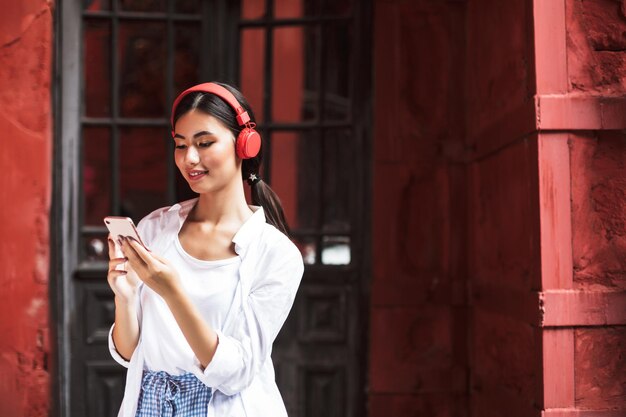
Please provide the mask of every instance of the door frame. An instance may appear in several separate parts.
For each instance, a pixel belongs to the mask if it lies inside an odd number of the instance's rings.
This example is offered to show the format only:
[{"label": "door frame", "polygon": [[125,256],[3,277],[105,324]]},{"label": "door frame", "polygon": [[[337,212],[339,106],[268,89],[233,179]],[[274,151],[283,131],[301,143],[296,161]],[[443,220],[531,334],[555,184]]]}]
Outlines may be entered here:
[{"label": "door frame", "polygon": [[[52,93],[53,130],[52,195],[50,218],[50,267],[49,274],[51,350],[51,414],[60,417],[71,417],[72,322],[76,309],[72,278],[79,265],[80,158],[82,99],[81,95],[82,65],[82,9],[80,0],[58,0],[55,5],[53,26],[54,34]],[[373,96],[372,29],[373,6],[370,0],[362,1],[354,0],[355,13],[359,14],[357,21],[365,27],[357,30],[364,38],[354,46],[360,62],[370,63],[360,71],[353,101],[360,106],[354,108],[355,120],[355,132],[358,136],[360,148],[355,151],[366,168],[372,166],[372,118]],[[361,253],[358,269],[362,275],[358,308],[362,314],[359,321],[362,352],[358,382],[362,388],[358,393],[356,415],[366,415],[369,357],[369,317],[371,272],[371,190],[372,182],[371,169],[364,169],[364,179],[355,185],[362,188],[356,194],[362,196],[362,211],[356,214],[357,222],[363,227],[362,242],[355,242],[355,246]],[[223,78],[238,73],[230,66],[216,69],[212,75]],[[211,56],[221,55],[231,44],[212,51]],[[219,0],[220,5],[227,0]]]},{"label": "door frame", "polygon": [[68,7],[69,0],[57,0],[54,10],[54,68],[52,88],[52,106],[54,125],[52,176],[52,196],[50,230],[50,289],[52,357],[52,414],[59,417],[70,417],[71,359],[71,313],[74,309],[70,278],[77,265],[78,234],[76,230],[78,223],[78,199],[76,193],[79,182],[79,168],[76,162],[79,156],[80,124],[80,70],[81,16],[79,7]]}]

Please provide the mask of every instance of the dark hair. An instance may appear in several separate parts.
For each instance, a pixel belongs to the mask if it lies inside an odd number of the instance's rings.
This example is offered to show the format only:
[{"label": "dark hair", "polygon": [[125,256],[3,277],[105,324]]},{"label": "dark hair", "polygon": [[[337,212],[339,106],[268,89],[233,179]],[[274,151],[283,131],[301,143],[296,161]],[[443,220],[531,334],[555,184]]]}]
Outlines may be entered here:
[{"label": "dark hair", "polygon": [[[249,181],[250,174],[254,174],[259,178],[259,170],[262,163],[262,157],[263,145],[256,157],[242,160],[242,179],[246,180],[251,187],[252,203],[263,207],[267,222],[271,224],[286,235],[289,235],[289,227],[286,220],[280,199],[267,183],[261,180]],[[235,138],[244,127],[238,125],[236,119],[236,113],[230,105],[217,95],[204,92],[193,92],[185,95],[176,108],[173,119],[174,123],[183,115],[192,110],[198,110],[211,115],[219,120],[230,129]],[[248,112],[251,122],[255,123],[254,114],[247,101],[240,91],[230,85],[222,83],[214,83],[220,85],[232,93],[243,108]]]}]

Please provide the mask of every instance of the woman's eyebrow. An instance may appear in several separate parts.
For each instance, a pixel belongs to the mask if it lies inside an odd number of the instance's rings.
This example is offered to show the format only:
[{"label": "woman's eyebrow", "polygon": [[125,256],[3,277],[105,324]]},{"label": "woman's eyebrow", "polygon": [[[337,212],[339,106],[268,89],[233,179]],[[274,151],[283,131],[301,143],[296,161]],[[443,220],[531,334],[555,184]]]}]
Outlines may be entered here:
[{"label": "woman's eyebrow", "polygon": [[[201,136],[208,135],[214,135],[212,132],[208,131],[199,131],[193,135],[194,140],[195,139]],[[176,133],[174,136],[174,138],[186,139],[183,135]]]}]

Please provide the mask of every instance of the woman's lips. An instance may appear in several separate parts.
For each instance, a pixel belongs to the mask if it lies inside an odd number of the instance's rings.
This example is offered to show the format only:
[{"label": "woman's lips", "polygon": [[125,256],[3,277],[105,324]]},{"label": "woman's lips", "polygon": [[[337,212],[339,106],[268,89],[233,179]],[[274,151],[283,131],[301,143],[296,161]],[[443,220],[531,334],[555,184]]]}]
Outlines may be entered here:
[{"label": "woman's lips", "polygon": [[208,171],[193,171],[188,173],[188,177],[190,181],[197,181],[205,177],[208,173]]}]

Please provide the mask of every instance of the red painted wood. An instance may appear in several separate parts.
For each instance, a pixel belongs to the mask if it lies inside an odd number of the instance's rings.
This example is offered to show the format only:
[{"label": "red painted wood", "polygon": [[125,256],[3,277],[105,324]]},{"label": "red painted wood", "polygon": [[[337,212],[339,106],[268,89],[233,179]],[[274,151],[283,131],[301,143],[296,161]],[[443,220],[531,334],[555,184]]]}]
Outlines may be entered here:
[{"label": "red painted wood", "polygon": [[580,410],[572,408],[568,409],[550,409],[542,411],[541,417],[624,417],[624,412],[621,410]]},{"label": "red painted wood", "polygon": [[[533,15],[531,1],[506,2],[491,0],[467,0],[467,18],[466,22],[467,38],[466,87],[467,101],[466,114],[468,136],[473,137],[524,104],[531,102],[534,92],[534,64],[532,36]],[[508,130],[502,140],[509,141],[514,138]],[[516,123],[520,123],[520,118],[512,116]]]},{"label": "red painted wood", "polygon": [[462,417],[468,415],[467,405],[465,397],[442,394],[418,395],[395,395],[375,394],[370,396],[369,401],[369,417],[412,416],[445,417]]},{"label": "red painted wood", "polygon": [[572,243],[570,204],[570,174],[569,151],[566,134],[549,134],[541,133],[538,138],[538,150],[539,188],[540,233],[541,267],[541,289],[562,288],[566,289],[572,287]]},{"label": "red painted wood", "polygon": [[597,97],[562,95],[541,95],[536,97],[537,128],[541,130],[590,130],[613,129],[626,129],[626,99],[618,97]]},{"label": "red painted wood", "polygon": [[[626,29],[626,18],[619,2],[600,0],[579,1],[575,0],[534,0],[537,85],[536,108],[540,142],[539,166],[541,194],[542,291],[539,295],[542,323],[537,332],[542,339],[541,360],[537,367],[540,376],[537,397],[545,416],[601,416],[624,415],[626,409],[623,391],[626,365],[622,355],[624,342],[621,327],[611,327],[624,323],[625,310],[622,260],[626,251],[621,236],[625,231],[623,209],[623,134],[602,131],[626,126],[623,97],[625,68],[623,54],[606,53],[622,41],[612,36]],[[546,144],[551,145],[552,152],[546,153]],[[554,134],[545,134],[550,130],[560,130]],[[597,132],[579,132],[584,129]]]},{"label": "red painted wood", "polygon": [[[472,315],[472,337],[473,351],[471,375],[471,398],[473,403],[475,397],[479,403],[474,411],[475,415],[480,415],[494,411],[501,414],[509,411],[509,407],[528,411],[533,408],[535,393],[535,381],[537,377],[533,366],[537,342],[534,330],[530,325],[505,316],[474,308]],[[484,409],[481,405],[488,405],[495,410]]]},{"label": "red painted wood", "polygon": [[541,264],[539,201],[539,165],[534,105],[535,75],[532,35],[533,15],[532,2],[502,2],[482,0],[468,2],[467,29],[467,136],[472,149],[469,194],[469,284],[472,306],[470,334],[470,412],[472,416],[538,416],[540,410],[536,408],[536,386],[541,370],[534,366],[539,342],[530,323],[537,321],[538,313],[535,292],[540,288]]},{"label": "red painted wood", "polygon": [[574,364],[574,336],[572,328],[564,329],[547,329],[542,332],[542,349],[543,383],[544,388],[542,404],[544,408],[565,408],[574,406],[574,396],[575,386],[573,362]]},{"label": "red painted wood", "polygon": [[455,365],[453,347],[453,321],[455,317],[447,306],[430,306],[423,303],[419,308],[415,307],[376,308],[372,309],[371,332],[377,336],[371,339],[370,353],[372,360],[370,367],[370,389],[376,393],[463,393],[465,389],[466,374],[464,369]]},{"label": "red painted wood", "polygon": [[[374,1],[374,35],[375,87],[372,178],[373,182],[372,209],[372,269],[369,380],[369,416],[412,415],[451,416],[467,416],[467,341],[465,241],[458,238],[466,235],[466,166],[448,164],[446,158],[463,161],[466,153],[462,139],[464,122],[459,92],[463,90],[463,74],[457,70],[463,66],[463,8],[461,3],[422,1],[381,1]],[[423,57],[428,57],[429,65],[424,65]]]},{"label": "red painted wood", "polygon": [[[570,289],[573,285],[572,234],[570,177],[571,173],[567,134],[561,133],[552,134],[540,133],[538,137],[538,165],[539,197],[541,264],[541,290],[554,289]],[[567,55],[565,9],[565,0],[533,0],[534,14],[536,85],[536,122],[538,130],[548,125],[551,117],[555,117],[554,109],[545,110],[544,96],[564,93],[568,90],[567,75]],[[570,407],[574,405],[574,369],[573,336],[571,329],[548,330],[542,329],[535,332],[541,347],[536,352],[539,356],[536,362],[536,402],[543,409],[553,407]],[[546,306],[541,298],[538,305],[543,318]]]},{"label": "red painted wood", "polygon": [[470,192],[472,219],[469,253],[472,263],[470,271],[471,286],[496,285],[525,292],[538,288],[540,265],[537,261],[539,257],[539,230],[538,207],[536,199],[538,185],[528,178],[536,177],[536,150],[532,137],[513,143],[490,157],[476,161],[474,165],[473,176],[474,185]]},{"label": "red painted wood", "polygon": [[530,100],[520,103],[514,108],[492,121],[481,129],[471,133],[467,140],[471,150],[468,156],[468,161],[477,160],[481,159],[492,153],[497,151],[502,148],[510,145],[521,138],[526,137],[534,133],[536,129],[536,113],[534,103]]},{"label": "red painted wood", "polygon": [[534,326],[539,326],[541,321],[541,311],[537,292],[511,288],[501,284],[472,284],[472,306],[500,315],[512,318],[518,321]]},{"label": "red painted wood", "polygon": [[626,325],[626,292],[597,292],[562,290],[553,290],[540,293],[540,302],[542,306],[542,326],[593,326],[616,325]]},{"label": "red painted wood", "polygon": [[567,78],[566,24],[565,17],[565,0],[533,0],[534,57],[536,76],[536,94],[542,94],[547,93],[552,94],[565,93],[568,87]]}]

